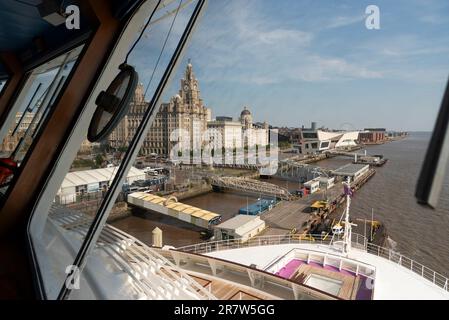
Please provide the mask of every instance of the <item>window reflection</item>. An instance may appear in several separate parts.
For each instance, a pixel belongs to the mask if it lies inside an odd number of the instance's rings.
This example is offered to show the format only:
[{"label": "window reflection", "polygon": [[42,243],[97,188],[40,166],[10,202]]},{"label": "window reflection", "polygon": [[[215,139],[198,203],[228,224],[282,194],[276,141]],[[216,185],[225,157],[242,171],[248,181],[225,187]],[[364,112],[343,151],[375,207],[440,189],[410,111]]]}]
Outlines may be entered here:
[{"label": "window reflection", "polygon": [[0,156],[3,163],[7,163],[14,168],[3,168],[0,177],[0,192],[4,194],[8,189],[13,178],[19,168],[33,141],[43,127],[45,121],[64,83],[67,79],[82,47],[73,50],[31,71],[21,93],[12,109],[13,114],[12,123],[3,124],[10,127],[6,131],[0,146]]},{"label": "window reflection", "polygon": [[0,80],[0,94],[1,94],[6,83],[6,80]]}]

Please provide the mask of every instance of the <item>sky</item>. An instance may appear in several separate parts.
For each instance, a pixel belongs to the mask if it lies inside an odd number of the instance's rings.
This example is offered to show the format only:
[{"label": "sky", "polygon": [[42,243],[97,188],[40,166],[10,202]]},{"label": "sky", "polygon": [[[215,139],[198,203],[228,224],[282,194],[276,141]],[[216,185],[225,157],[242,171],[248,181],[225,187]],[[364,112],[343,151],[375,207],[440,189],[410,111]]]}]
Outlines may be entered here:
[{"label": "sky", "polygon": [[[164,98],[168,100],[180,87],[179,83],[189,58],[200,83],[201,95],[206,105],[212,109],[213,116],[227,115],[237,118],[244,106],[248,106],[256,121],[266,121],[275,126],[308,126],[312,120],[319,125],[335,129],[382,127],[393,130],[428,131],[432,130],[449,74],[449,15],[449,1],[399,0],[392,1],[282,0],[210,0],[205,13],[199,23]],[[141,81],[147,86],[172,20],[173,16],[149,28],[131,56],[131,63],[135,64]],[[149,97],[180,36],[193,7],[189,5],[182,10],[177,16],[161,59],[147,95]],[[380,8],[380,30],[370,30],[365,27],[366,7],[373,4]]]}]

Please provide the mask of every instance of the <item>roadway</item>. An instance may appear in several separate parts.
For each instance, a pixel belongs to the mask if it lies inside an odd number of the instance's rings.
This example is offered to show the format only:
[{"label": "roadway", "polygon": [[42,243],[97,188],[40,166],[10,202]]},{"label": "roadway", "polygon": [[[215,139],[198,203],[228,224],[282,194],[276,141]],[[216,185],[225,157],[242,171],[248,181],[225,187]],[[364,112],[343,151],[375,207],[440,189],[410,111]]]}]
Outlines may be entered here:
[{"label": "roadway", "polygon": [[342,184],[338,183],[326,191],[320,191],[315,193],[293,201],[283,201],[271,210],[265,212],[260,215],[260,218],[265,221],[268,228],[260,235],[280,235],[289,233],[295,227],[299,232],[305,229],[308,222],[311,222],[312,216],[310,212],[308,212],[307,208],[316,201],[328,198],[330,203],[339,196],[343,191]]}]

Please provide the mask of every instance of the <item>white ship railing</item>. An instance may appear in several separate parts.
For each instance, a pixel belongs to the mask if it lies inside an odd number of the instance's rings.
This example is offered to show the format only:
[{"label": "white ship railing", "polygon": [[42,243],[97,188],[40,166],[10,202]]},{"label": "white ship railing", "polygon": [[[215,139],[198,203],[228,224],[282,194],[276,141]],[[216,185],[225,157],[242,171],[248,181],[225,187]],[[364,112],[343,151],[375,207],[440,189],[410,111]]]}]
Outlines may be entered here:
[{"label": "white ship railing", "polygon": [[[286,235],[279,235],[257,236],[243,242],[239,239],[232,239],[206,242],[175,248],[177,250],[199,254],[203,254],[217,251],[242,248],[268,245],[291,244],[325,244],[329,245],[332,237],[331,236],[313,235],[302,237],[292,234]],[[366,237],[360,234],[352,233],[352,247],[363,250],[369,253],[391,261],[419,275],[423,278],[429,281],[447,291],[449,291],[449,279],[443,275],[410,258],[403,255],[391,249],[379,246],[368,242]]]},{"label": "white ship railing", "polygon": [[369,253],[384,258],[396,263],[405,268],[410,270],[419,275],[425,279],[442,288],[446,291],[449,291],[449,279],[443,275],[418,262],[391,249],[386,248],[378,246],[374,244],[369,243],[365,249]]}]

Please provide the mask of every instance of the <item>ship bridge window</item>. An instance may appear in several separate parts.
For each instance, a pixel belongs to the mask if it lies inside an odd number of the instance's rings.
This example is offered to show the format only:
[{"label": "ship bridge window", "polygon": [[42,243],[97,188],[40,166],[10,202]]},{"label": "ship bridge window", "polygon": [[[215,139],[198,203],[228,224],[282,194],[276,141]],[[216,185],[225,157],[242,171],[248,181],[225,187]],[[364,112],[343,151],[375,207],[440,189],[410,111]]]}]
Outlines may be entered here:
[{"label": "ship bridge window", "polygon": [[[156,178],[142,169],[146,167],[162,167],[159,158],[145,160],[144,155],[156,150],[162,156],[165,150],[161,141],[163,126],[153,126],[159,141],[145,143],[141,137],[145,137],[158,112],[161,101],[166,101],[168,95],[164,95],[164,89],[171,76],[176,73],[177,61],[186,46],[188,37],[204,6],[205,0],[160,1],[160,7],[156,7],[157,1],[146,1],[138,9],[118,41],[105,68],[116,71],[123,62],[123,52],[132,48],[127,58],[127,64],[133,66],[139,74],[138,84],[124,116],[113,129],[110,135],[99,141],[88,141],[85,123],[89,124],[96,108],[96,98],[99,92],[109,86],[114,77],[102,76],[92,94],[67,144],[57,168],[49,180],[48,185],[53,183],[59,187],[46,189],[33,214],[30,226],[31,241],[35,250],[45,294],[50,299],[60,297],[77,299],[93,295],[98,298],[118,297],[116,292],[95,291],[102,279],[119,279],[119,268],[111,255],[112,247],[103,252],[94,249],[98,241],[102,246],[119,239],[98,237],[101,230],[97,224],[97,220],[123,216],[128,214],[127,203],[128,195],[134,192],[166,192],[169,178],[168,173]],[[75,259],[77,253],[88,252],[81,263],[88,262],[81,275],[81,290],[75,290],[65,285],[67,266],[75,265],[81,267]],[[99,279],[93,275],[99,266],[103,274]],[[130,286],[128,290],[137,296],[142,292]],[[194,77],[193,71],[184,69],[186,77]],[[96,226],[92,231],[95,239],[87,235],[91,226]],[[74,228],[68,227],[72,223],[77,224],[82,221],[81,225]],[[90,253],[98,258],[86,260]],[[106,260],[98,265],[102,255]]]},{"label": "ship bridge window", "polygon": [[17,175],[21,165],[24,160],[34,141],[43,128],[62,87],[70,75],[72,69],[81,51],[82,45],[53,59],[43,64],[28,72],[27,78],[16,99],[7,117],[0,130],[0,193],[5,194],[13,181],[14,176]]}]

